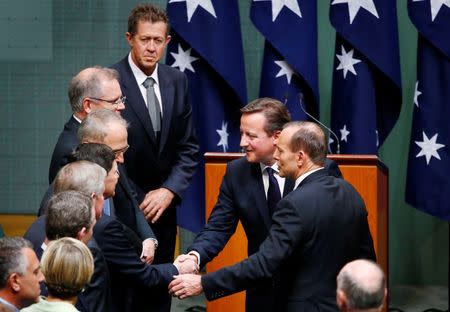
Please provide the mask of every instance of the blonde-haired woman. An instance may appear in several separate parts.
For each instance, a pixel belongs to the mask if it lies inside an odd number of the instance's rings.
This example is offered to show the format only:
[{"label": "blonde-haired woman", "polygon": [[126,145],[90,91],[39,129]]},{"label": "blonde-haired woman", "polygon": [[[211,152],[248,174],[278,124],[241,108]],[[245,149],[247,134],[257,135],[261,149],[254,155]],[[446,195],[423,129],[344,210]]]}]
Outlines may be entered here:
[{"label": "blonde-haired woman", "polygon": [[43,254],[41,261],[42,272],[45,277],[45,281],[49,294],[47,298],[41,297],[39,302],[21,310],[24,312],[75,312],[79,311],[74,306],[77,300],[78,295],[90,280],[94,270],[94,264],[92,255],[87,246],[80,241],[69,237],[66,237],[50,242]]}]

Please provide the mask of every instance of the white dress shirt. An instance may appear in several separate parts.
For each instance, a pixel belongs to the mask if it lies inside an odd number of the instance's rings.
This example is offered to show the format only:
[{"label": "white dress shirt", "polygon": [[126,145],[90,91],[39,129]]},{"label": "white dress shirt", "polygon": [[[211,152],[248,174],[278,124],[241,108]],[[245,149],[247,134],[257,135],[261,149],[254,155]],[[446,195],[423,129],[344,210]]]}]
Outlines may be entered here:
[{"label": "white dress shirt", "polygon": [[155,82],[155,84],[153,85],[156,97],[157,97],[161,112],[161,118],[163,115],[163,107],[162,103],[158,77],[158,63],[156,63],[156,65],[155,69],[151,75],[147,76],[142,70],[137,67],[132,59],[131,54],[131,52],[128,56],[128,61],[131,68],[133,74],[136,80],[140,90],[145,103],[147,103],[146,104],[148,108],[147,99],[147,90],[143,85],[144,81],[149,77],[153,78]]}]

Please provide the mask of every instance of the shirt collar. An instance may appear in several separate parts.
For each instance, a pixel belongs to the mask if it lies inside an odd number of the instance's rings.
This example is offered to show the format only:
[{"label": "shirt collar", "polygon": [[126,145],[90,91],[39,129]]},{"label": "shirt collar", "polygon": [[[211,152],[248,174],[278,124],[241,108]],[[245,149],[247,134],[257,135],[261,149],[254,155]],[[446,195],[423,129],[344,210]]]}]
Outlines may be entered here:
[{"label": "shirt collar", "polygon": [[311,174],[319,170],[324,168],[325,167],[320,167],[307,172],[298,177],[295,182],[294,186],[294,190],[296,189],[303,180]]},{"label": "shirt collar", "polygon": [[139,86],[141,86],[144,81],[149,77],[152,77],[155,81],[156,84],[159,85],[158,74],[158,63],[156,63],[156,65],[155,69],[152,74],[148,76],[139,68],[136,65],[132,59],[131,55],[131,51],[128,56],[128,62],[131,68],[133,74]]},{"label": "shirt collar", "polygon": [[260,164],[261,172],[265,172],[263,171],[268,167],[272,168],[278,175],[279,170],[278,169],[278,164],[276,161],[272,166],[268,166],[262,163],[258,163]]},{"label": "shirt collar", "polygon": [[19,309],[14,305],[4,299],[0,297],[0,302],[5,306],[11,311],[14,312],[19,312]]}]

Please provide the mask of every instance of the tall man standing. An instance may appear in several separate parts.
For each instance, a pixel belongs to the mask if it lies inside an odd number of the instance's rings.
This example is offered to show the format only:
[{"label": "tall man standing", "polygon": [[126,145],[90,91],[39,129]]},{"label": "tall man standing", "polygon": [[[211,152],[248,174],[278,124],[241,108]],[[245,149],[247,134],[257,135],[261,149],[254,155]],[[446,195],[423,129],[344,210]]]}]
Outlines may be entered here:
[{"label": "tall man standing", "polygon": [[130,47],[130,53],[113,67],[119,72],[122,92],[127,98],[127,106],[121,115],[129,122],[128,139],[130,147],[126,155],[125,164],[130,177],[142,191],[141,196],[143,200],[140,205],[148,221],[152,223],[152,228],[159,242],[160,247],[155,259],[155,263],[173,262],[176,233],[176,206],[180,201],[193,175],[198,162],[199,147],[194,132],[191,106],[188,102],[187,87],[187,78],[182,72],[163,64],[158,64],[170,39],[168,17],[164,11],[150,4],[137,5],[130,13],[126,38]]},{"label": "tall man standing", "polygon": [[[294,180],[281,177],[274,156],[277,141],[284,125],[290,121],[290,115],[285,105],[278,101],[270,98],[261,98],[253,101],[240,110],[242,114],[240,123],[241,139],[240,145],[245,150],[246,156],[229,163],[221,186],[218,201],[213,210],[207,224],[188,249],[189,254],[184,259],[191,257],[202,266],[214,258],[224,247],[236,229],[238,221],[242,222],[248,241],[248,254],[251,255],[257,252],[262,242],[266,239],[272,222],[271,219],[273,211],[278,200],[292,191],[294,184]],[[246,311],[274,311],[274,289],[278,278],[262,281],[246,292]],[[342,177],[336,162],[326,159],[325,167],[330,175]]]},{"label": "tall man standing", "polygon": [[267,237],[256,252],[246,260],[203,276],[193,275],[178,276],[171,284],[171,293],[182,298],[204,291],[208,300],[213,300],[255,286],[261,281],[279,274],[280,280],[275,311],[338,311],[336,303],[336,276],[342,266],[349,261],[359,258],[375,259],[372,238],[369,231],[366,211],[363,200],[352,186],[344,180],[330,176],[323,167],[326,157],[327,146],[325,136],[321,128],[316,124],[308,122],[294,122],[286,125],[279,136],[275,155],[280,175],[295,181],[294,191],[279,201],[272,218],[272,225]]}]

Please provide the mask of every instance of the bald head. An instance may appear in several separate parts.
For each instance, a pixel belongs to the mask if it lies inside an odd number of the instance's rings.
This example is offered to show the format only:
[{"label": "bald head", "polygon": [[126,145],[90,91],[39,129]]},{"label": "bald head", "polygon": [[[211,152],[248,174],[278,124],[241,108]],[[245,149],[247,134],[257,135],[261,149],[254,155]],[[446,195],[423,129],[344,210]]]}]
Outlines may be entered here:
[{"label": "bald head", "polygon": [[97,66],[91,67],[81,70],[77,75],[73,77],[69,85],[68,91],[68,95],[73,113],[79,113],[84,111],[83,100],[88,97],[102,98],[108,95],[109,92],[107,84],[113,83],[115,86],[117,83],[118,90],[113,90],[120,93],[120,87],[118,83],[118,73],[113,69]]},{"label": "bald head", "polygon": [[342,311],[381,311],[386,297],[386,283],[384,274],[380,267],[375,263],[370,261],[361,259],[353,261],[347,264],[342,268],[337,277],[337,299],[338,305]]}]

